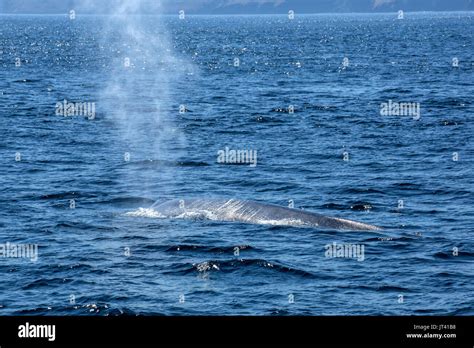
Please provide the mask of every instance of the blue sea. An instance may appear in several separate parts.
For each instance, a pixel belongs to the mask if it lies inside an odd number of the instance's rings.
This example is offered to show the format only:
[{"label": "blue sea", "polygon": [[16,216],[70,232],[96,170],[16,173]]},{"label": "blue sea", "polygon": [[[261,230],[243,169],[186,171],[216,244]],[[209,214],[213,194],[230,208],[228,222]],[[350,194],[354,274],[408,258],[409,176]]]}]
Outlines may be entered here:
[{"label": "blue sea", "polygon": [[[170,16],[0,15],[0,315],[312,315],[474,315],[474,122],[474,13],[406,13],[403,20],[388,14],[344,14],[244,16]],[[236,198],[287,206],[383,227],[382,231],[351,231],[222,221],[190,215],[178,218],[163,218],[150,207],[159,199]],[[218,162],[218,153],[227,148],[258,153],[256,164]],[[364,250],[363,258],[327,256],[330,245],[355,245]],[[37,245],[37,259],[6,254],[11,245]],[[69,103],[89,103],[88,113],[70,115],[60,110]],[[381,112],[387,104],[405,103],[405,115],[391,107],[389,115]]]}]

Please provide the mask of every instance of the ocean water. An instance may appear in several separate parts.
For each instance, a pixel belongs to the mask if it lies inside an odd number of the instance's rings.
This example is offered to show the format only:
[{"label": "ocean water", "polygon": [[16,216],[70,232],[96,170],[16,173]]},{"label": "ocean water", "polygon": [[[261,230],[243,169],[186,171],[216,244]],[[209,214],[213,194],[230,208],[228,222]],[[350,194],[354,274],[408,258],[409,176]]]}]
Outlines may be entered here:
[{"label": "ocean water", "polygon": [[[474,25],[472,12],[407,14],[401,21],[394,14],[362,15],[304,15],[291,20],[286,16],[210,16],[121,18],[102,16],[0,16],[0,244],[38,244],[38,259],[0,257],[0,315],[474,315],[474,180],[473,167]],[[179,218],[163,218],[149,207],[157,200],[213,197],[247,199],[301,209],[381,226],[383,231],[342,232],[338,230],[219,221],[191,215]],[[218,163],[218,152],[226,148],[256,151],[257,165]],[[96,103],[94,115],[58,116],[57,103],[65,101]],[[381,104],[391,101],[419,104],[420,115],[381,115]],[[327,257],[327,244],[363,246],[363,258]]]}]

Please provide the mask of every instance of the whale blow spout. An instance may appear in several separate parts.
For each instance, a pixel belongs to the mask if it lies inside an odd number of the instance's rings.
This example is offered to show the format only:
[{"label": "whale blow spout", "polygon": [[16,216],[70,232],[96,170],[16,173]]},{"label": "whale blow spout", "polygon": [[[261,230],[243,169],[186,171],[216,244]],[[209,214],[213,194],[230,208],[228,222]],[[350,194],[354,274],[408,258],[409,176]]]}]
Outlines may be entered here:
[{"label": "whale blow spout", "polygon": [[158,201],[151,208],[155,213],[164,218],[201,218],[220,221],[230,221],[257,224],[267,224],[279,226],[314,227],[325,229],[350,230],[353,231],[373,231],[382,230],[379,227],[367,224],[334,217],[330,217],[315,213],[276,205],[246,200],[228,199],[176,199],[167,201]]}]

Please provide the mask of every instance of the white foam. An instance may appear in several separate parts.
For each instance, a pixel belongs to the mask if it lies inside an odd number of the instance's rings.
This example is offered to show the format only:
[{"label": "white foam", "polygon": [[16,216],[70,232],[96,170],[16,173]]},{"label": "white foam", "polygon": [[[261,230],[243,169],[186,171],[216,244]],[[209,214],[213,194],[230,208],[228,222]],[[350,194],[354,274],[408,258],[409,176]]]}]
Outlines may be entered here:
[{"label": "white foam", "polygon": [[167,217],[163,215],[157,211],[153,209],[149,208],[140,208],[137,210],[125,213],[126,216],[138,217],[155,218],[165,218]]},{"label": "white foam", "polygon": [[258,224],[264,225],[281,226],[307,226],[307,224],[301,220],[295,219],[281,219],[277,220],[259,220],[255,222]]},{"label": "white foam", "polygon": [[186,211],[174,217],[174,218],[183,219],[193,219],[195,220],[200,219],[204,219],[216,221],[220,219],[219,218],[215,213],[208,211],[204,210],[200,210],[198,211]]},{"label": "white foam", "polygon": [[213,269],[218,270],[220,270],[218,266],[214,264],[212,264],[208,262],[204,262],[197,264],[193,264],[199,272],[206,272]]}]

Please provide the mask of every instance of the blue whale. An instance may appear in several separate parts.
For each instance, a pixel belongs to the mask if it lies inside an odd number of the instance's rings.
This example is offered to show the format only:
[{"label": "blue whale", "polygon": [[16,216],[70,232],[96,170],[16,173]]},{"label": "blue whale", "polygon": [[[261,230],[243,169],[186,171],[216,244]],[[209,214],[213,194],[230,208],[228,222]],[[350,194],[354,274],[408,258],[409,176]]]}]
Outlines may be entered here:
[{"label": "blue whale", "polygon": [[175,199],[173,200],[156,202],[151,208],[161,216],[165,218],[187,217],[192,218],[201,218],[219,221],[228,221],[258,224],[267,224],[279,226],[312,227],[328,229],[359,231],[373,231],[382,230],[379,227],[367,224],[339,218],[326,216],[312,212],[253,201],[233,199]]}]

